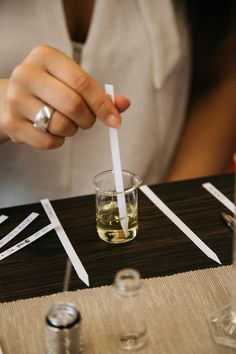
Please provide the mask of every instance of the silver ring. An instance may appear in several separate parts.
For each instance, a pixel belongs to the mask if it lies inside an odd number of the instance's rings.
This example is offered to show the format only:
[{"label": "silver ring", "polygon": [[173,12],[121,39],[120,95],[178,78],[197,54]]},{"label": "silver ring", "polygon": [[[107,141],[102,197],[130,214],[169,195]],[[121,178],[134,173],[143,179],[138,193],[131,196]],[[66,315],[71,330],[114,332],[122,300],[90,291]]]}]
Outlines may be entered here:
[{"label": "silver ring", "polygon": [[33,126],[39,130],[45,132],[47,132],[48,125],[51,118],[54,112],[54,109],[51,107],[47,105],[44,105],[36,114],[34,119],[34,123]]}]

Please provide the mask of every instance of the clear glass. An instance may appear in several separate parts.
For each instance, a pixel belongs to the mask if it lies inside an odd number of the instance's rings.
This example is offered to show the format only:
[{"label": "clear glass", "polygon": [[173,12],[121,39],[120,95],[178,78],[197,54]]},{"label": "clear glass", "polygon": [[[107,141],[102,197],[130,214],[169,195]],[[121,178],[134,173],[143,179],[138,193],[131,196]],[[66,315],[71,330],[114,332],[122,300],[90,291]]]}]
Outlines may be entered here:
[{"label": "clear glass", "polygon": [[117,193],[115,189],[115,185],[114,174],[112,170],[108,170],[100,173],[94,177],[94,182],[96,194],[96,225],[98,234],[101,239],[107,242],[116,244],[131,241],[136,237],[138,229],[138,188],[141,183],[141,179],[133,173],[128,171],[122,171],[125,198],[127,210],[128,222],[128,235],[125,235],[120,221],[117,198]]},{"label": "clear glass", "polygon": [[[215,312],[208,317],[208,322],[213,339],[219,344],[233,348],[236,348],[236,235],[235,222],[234,227],[233,250],[232,285],[232,292],[231,303]],[[236,175],[235,173],[234,190],[234,199],[236,203]]]},{"label": "clear glass", "polygon": [[75,354],[80,353],[80,334],[81,316],[74,305],[69,303],[61,303],[59,304],[54,304],[49,311],[46,316],[46,325],[45,329],[46,335],[46,353],[49,354],[68,354],[66,353]]},{"label": "clear glass", "polygon": [[123,269],[117,273],[113,284],[114,296],[113,314],[115,323],[116,332],[113,336],[115,346],[122,350],[131,351],[135,351],[143,348],[147,343],[147,334],[146,317],[145,304],[142,300],[142,292],[139,272],[133,269]]}]

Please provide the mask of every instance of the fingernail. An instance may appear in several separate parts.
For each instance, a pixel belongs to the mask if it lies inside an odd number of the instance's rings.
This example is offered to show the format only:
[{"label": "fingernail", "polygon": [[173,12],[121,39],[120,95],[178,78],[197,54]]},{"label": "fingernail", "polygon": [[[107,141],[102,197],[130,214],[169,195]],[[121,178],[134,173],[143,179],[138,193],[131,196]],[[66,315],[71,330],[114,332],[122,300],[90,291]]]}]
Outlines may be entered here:
[{"label": "fingernail", "polygon": [[106,119],[107,124],[111,127],[118,127],[120,124],[119,118],[116,116],[112,114],[111,114],[107,116]]}]

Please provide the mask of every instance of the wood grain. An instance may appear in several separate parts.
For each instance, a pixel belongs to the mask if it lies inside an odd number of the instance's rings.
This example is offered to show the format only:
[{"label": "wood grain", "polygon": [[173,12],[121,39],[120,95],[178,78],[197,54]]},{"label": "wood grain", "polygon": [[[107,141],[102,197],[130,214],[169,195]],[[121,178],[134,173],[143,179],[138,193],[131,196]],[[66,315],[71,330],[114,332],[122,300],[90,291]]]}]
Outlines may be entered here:
[{"label": "wood grain", "polygon": [[[117,271],[125,267],[133,267],[140,271],[142,277],[153,277],[167,275],[197,269],[218,266],[215,262],[208,258],[158,209],[139,191],[139,230],[136,239],[128,243],[120,245],[114,245],[106,243],[99,239],[96,231],[95,216],[95,195],[52,201],[52,204],[65,230],[89,275],[91,287],[111,284]],[[193,180],[162,184],[151,187],[166,204],[216,253],[224,265],[231,263],[232,241],[232,233],[221,219],[220,213],[228,210],[202,187],[203,182],[211,182],[226,195],[229,199],[233,200],[234,184],[234,174],[229,174]],[[49,294],[62,291],[67,257],[54,230],[39,240],[0,262],[0,302]],[[8,215],[9,219],[0,225],[0,238],[9,232],[27,216],[32,211],[39,212],[40,216],[15,239],[5,246],[2,251],[13,245],[48,224],[48,219],[40,203],[28,205],[24,205],[0,210],[0,214]],[[72,270],[70,290],[86,287]]]}]

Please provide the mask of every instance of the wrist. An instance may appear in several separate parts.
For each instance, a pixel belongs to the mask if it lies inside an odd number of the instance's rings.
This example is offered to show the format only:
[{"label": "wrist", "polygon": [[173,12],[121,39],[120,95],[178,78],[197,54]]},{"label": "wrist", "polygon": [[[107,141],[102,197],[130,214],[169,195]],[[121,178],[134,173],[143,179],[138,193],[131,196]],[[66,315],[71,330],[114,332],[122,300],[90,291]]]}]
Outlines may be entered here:
[{"label": "wrist", "polygon": [[1,126],[1,120],[4,114],[4,97],[5,99],[7,89],[8,81],[7,79],[1,79],[0,82],[0,144],[5,142],[9,140],[9,136],[4,132]]}]

